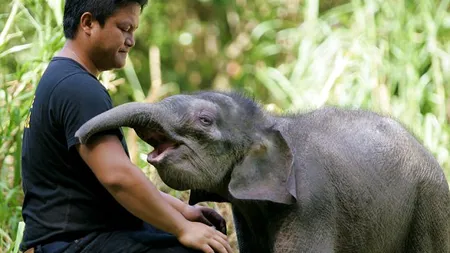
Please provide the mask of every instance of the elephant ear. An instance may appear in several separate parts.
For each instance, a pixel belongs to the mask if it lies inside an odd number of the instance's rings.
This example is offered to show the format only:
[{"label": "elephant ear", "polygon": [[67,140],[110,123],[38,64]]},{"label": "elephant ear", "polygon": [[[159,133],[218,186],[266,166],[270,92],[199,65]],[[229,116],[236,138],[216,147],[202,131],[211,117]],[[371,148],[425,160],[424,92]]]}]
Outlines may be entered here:
[{"label": "elephant ear", "polygon": [[224,198],[217,194],[208,192],[203,190],[191,190],[189,199],[189,203],[190,205],[194,205],[200,202],[229,202],[228,200]]},{"label": "elephant ear", "polygon": [[295,176],[292,171],[293,165],[293,153],[282,133],[276,129],[270,128],[265,131],[253,145],[241,163],[236,165],[231,175],[231,179],[228,187],[231,194],[234,198],[244,200],[262,200],[285,204],[293,204],[296,200],[295,191]]}]

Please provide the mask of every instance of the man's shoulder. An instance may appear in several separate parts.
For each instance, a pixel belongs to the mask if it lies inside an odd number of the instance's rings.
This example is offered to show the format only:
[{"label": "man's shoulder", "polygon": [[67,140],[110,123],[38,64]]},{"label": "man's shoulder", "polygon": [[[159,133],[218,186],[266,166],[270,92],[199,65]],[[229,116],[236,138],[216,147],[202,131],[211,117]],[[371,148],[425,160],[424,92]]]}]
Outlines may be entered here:
[{"label": "man's shoulder", "polygon": [[104,93],[105,89],[98,79],[87,71],[77,62],[69,58],[61,57],[54,57],[44,73],[39,84],[43,88],[51,92],[51,94],[56,93],[60,93],[84,92],[88,91],[93,92],[95,91]]},{"label": "man's shoulder", "polygon": [[49,87],[54,87],[71,76],[75,74],[81,74],[84,72],[83,69],[75,65],[74,62],[65,59],[61,59],[57,57],[51,60],[43,73],[41,77],[37,88],[40,89],[45,88],[47,91]]},{"label": "man's shoulder", "polygon": [[88,72],[82,65],[75,61],[69,58],[61,57],[54,57],[49,64],[45,72],[44,73],[43,78],[57,79],[61,82],[62,81],[67,81],[69,82],[78,79],[85,79],[85,81],[96,83],[100,83],[97,78]]}]

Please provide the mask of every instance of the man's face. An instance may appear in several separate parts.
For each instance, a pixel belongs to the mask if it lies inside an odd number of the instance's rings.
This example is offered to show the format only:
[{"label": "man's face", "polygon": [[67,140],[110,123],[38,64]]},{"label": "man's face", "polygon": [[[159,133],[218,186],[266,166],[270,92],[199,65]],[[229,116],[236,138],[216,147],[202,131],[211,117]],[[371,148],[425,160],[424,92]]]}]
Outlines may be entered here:
[{"label": "man's face", "polygon": [[94,23],[90,40],[90,46],[91,50],[90,54],[93,62],[99,71],[109,70],[116,68],[122,68],[125,64],[127,55],[129,51],[135,44],[134,37],[134,32],[139,24],[140,5],[136,3],[130,3],[116,10],[116,12],[106,20],[102,28],[98,22]]}]

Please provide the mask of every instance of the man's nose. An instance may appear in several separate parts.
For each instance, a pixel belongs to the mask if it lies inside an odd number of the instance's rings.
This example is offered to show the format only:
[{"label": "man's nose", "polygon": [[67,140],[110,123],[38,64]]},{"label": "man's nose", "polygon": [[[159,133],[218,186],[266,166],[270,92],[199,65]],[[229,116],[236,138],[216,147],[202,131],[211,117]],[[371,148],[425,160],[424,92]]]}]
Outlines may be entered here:
[{"label": "man's nose", "polygon": [[125,45],[128,47],[133,47],[135,44],[135,40],[133,35],[129,36],[125,39]]}]

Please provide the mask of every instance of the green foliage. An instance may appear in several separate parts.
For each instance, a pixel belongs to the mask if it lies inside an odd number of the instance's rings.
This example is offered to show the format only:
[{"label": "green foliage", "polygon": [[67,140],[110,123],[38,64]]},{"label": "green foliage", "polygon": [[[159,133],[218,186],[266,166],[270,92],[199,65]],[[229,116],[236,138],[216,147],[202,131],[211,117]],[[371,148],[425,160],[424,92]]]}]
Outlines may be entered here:
[{"label": "green foliage", "polygon": [[[26,3],[19,1],[13,1],[8,4],[2,5],[0,11],[5,14],[0,16],[0,68],[0,120],[0,168],[0,252],[8,252],[13,250],[15,237],[21,217],[21,207],[23,196],[21,185],[20,165],[21,151],[21,143],[23,128],[27,121],[28,112],[31,104],[36,86],[39,79],[55,51],[60,49],[63,43],[62,30],[58,25],[55,19],[57,16],[62,21],[60,8],[52,9],[46,1],[30,1]],[[56,4],[56,0],[50,3]]]},{"label": "green foliage", "polygon": [[[132,49],[126,69],[102,73],[101,79],[111,93],[116,104],[132,101],[155,101],[165,96],[202,89],[241,90],[261,101],[270,111],[305,111],[326,105],[373,110],[396,118],[414,133],[436,157],[450,179],[450,125],[450,25],[449,0],[386,1],[378,0],[330,0],[255,1],[191,0],[169,1],[152,0],[141,15],[141,23],[136,35],[136,47]],[[37,83],[52,56],[61,48],[64,42],[61,24],[63,0],[15,0],[0,6],[0,240],[0,252],[9,252],[13,250],[19,226],[22,197],[20,171],[20,153],[22,132]],[[159,181],[154,169],[144,161],[150,147],[135,137],[127,128],[127,142],[133,152],[133,161],[144,170],[159,188],[185,199],[186,193],[173,192]],[[231,221],[229,210],[221,209],[222,213]]]}]

